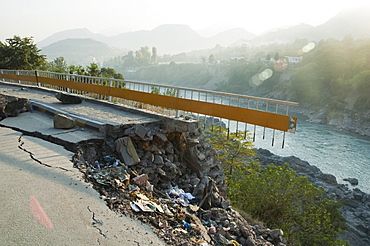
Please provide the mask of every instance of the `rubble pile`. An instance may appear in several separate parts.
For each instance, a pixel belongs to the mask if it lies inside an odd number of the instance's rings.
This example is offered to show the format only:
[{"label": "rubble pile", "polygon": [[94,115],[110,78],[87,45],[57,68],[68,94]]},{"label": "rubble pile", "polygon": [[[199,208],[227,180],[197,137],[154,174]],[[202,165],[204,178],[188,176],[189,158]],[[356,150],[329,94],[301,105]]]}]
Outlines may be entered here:
[{"label": "rubble pile", "polygon": [[258,224],[250,224],[236,211],[230,206],[230,202],[225,199],[225,186],[222,168],[216,160],[216,153],[204,139],[201,133],[184,133],[165,130],[156,125],[134,125],[123,129],[123,133],[115,141],[114,153],[108,153],[111,148],[89,143],[82,144],[74,157],[74,165],[84,173],[87,180],[92,183],[112,210],[143,222],[149,224],[161,239],[169,245],[197,245],[201,246],[212,245],[245,245],[249,246],[266,245],[285,245],[282,230],[269,230]]},{"label": "rubble pile", "polygon": [[29,107],[28,103],[28,99],[22,98],[17,98],[17,97],[0,94],[0,119],[2,119],[8,117],[13,117],[18,116],[21,112],[25,112],[28,111],[28,107]]}]

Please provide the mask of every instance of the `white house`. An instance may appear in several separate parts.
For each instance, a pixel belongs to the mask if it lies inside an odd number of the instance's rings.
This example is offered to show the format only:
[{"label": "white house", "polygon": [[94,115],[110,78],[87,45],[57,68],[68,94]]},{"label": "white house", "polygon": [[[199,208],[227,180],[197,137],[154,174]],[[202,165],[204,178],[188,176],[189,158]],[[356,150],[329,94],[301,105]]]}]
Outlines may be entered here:
[{"label": "white house", "polygon": [[287,58],[288,62],[288,64],[296,64],[302,61],[302,56],[299,57],[285,56]]}]

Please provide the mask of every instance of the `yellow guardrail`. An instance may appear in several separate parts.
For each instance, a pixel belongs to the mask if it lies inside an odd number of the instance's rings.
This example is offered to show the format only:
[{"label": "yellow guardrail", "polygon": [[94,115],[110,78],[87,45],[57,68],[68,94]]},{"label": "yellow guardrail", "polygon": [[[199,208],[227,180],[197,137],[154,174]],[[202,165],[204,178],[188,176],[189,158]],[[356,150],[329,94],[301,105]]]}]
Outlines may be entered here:
[{"label": "yellow guardrail", "polygon": [[[264,127],[282,131],[295,133],[297,118],[287,115],[269,112],[256,109],[252,109],[238,106],[228,105],[217,103],[177,97],[129,89],[112,87],[108,85],[104,85],[86,82],[68,80],[69,77],[77,76],[78,75],[60,74],[56,74],[64,79],[41,76],[39,75],[43,73],[53,74],[48,72],[28,71],[23,71],[0,70],[0,78],[8,80],[33,82],[39,84],[45,84],[87,92],[134,101],[157,106],[217,117]],[[245,96],[249,100],[257,100],[269,103],[283,104],[288,108],[290,105],[297,106],[297,103],[270,99]],[[214,93],[229,96],[243,97],[240,95],[208,91],[208,93]],[[104,79],[85,76],[78,76],[95,80]],[[185,89],[181,87],[169,87],[173,89],[179,88]],[[104,80],[110,80],[105,77]],[[199,92],[200,90],[193,89]]]}]

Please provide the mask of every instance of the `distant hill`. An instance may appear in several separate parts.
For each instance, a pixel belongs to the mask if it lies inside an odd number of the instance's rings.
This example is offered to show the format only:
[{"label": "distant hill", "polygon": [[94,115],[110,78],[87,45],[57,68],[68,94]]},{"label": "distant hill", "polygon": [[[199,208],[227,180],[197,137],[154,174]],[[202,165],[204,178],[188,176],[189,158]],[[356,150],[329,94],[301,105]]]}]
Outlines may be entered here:
[{"label": "distant hill", "polygon": [[352,35],[353,38],[370,38],[370,5],[366,5],[361,7],[349,9],[342,11],[325,23],[317,27],[317,33],[319,36],[327,38],[332,37],[338,39],[343,39],[345,36]]},{"label": "distant hill", "polygon": [[282,43],[289,43],[293,42],[297,39],[303,39],[307,38],[308,40],[317,41],[323,39],[334,38],[340,40],[349,35],[356,39],[359,38],[370,38],[370,5],[358,8],[348,9],[337,14],[324,24],[314,27],[307,24],[302,24],[287,28],[279,29],[273,32],[269,32],[254,39],[245,41],[243,42],[255,45],[267,44],[275,42]]},{"label": "distant hill", "polygon": [[[101,34],[95,34],[86,29],[74,29],[56,33],[38,43],[38,46],[48,48],[43,50],[48,53],[50,48],[46,47],[56,42],[68,39],[72,39],[67,42],[71,46],[73,42],[77,42],[74,46],[84,48],[78,39],[90,39],[90,44],[93,40],[101,42],[96,48],[101,47],[106,50],[115,50],[106,46],[120,48],[126,50],[138,50],[142,47],[146,46],[151,47],[156,47],[159,55],[168,54],[175,54],[197,50],[214,48],[217,44],[225,47],[246,44],[256,46],[272,43],[291,43],[298,39],[307,39],[313,41],[318,41],[322,39],[332,38],[341,39],[348,35],[352,35],[353,38],[370,38],[370,6],[360,8],[350,9],[339,13],[322,25],[315,27],[305,24],[301,24],[291,27],[278,29],[264,34],[257,37],[244,29],[238,28],[229,29],[211,37],[205,37],[200,35],[195,31],[186,25],[178,25],[172,24],[162,25],[150,31],[145,30],[129,32],[124,33],[110,37],[105,36]],[[64,43],[59,44],[59,54],[64,57],[61,47]],[[54,57],[54,54],[46,54]],[[108,51],[106,55],[111,54]]]},{"label": "distant hill", "polygon": [[198,33],[186,25],[181,25],[170,24],[166,25],[162,25],[150,31],[143,30],[139,31],[123,33],[115,36],[109,37],[99,34],[94,34],[87,29],[76,29],[59,32],[54,34],[38,43],[39,47],[44,47],[58,41],[71,38],[75,39],[88,38],[96,40],[105,43],[110,46],[130,50],[137,50],[145,46],[152,47],[156,47],[160,54],[173,54],[192,51],[198,49],[206,49],[215,47],[217,44],[227,46],[231,44],[236,40],[242,38],[248,40],[255,37],[254,35],[243,29],[231,29],[209,38],[200,36]]},{"label": "distant hill", "polygon": [[279,30],[267,33],[254,39],[249,41],[248,43],[252,45],[259,45],[273,43],[289,43],[293,42],[297,39],[302,39],[306,38],[310,40],[315,40],[318,38],[317,36],[315,27],[311,26],[307,24],[302,24],[288,28],[283,29],[279,29]]},{"label": "distant hill", "polygon": [[151,47],[155,46],[160,54],[167,53],[171,54],[183,52],[188,52],[198,47],[205,48],[209,48],[206,41],[207,39],[202,37],[197,33],[189,27],[185,25],[161,25],[151,31],[141,31],[124,33],[111,38],[108,42],[108,44],[118,47],[136,50],[142,47],[147,46]]},{"label": "distant hill", "polygon": [[227,47],[231,45],[237,40],[243,39],[244,40],[252,40],[257,37],[256,36],[242,28],[234,28],[222,32],[210,38],[209,39],[215,44],[216,44]]},{"label": "distant hill", "polygon": [[103,42],[106,42],[107,38],[107,37],[101,34],[95,34],[90,31],[86,28],[79,28],[77,29],[72,29],[59,32],[56,33],[37,43],[38,46],[42,48],[59,41],[67,39],[86,39],[88,38]]},{"label": "distant hill", "polygon": [[65,39],[61,41],[58,41],[41,49],[41,53],[46,55],[48,60],[51,61],[58,57],[64,57],[68,64],[79,65],[87,65],[93,62],[97,62],[100,63],[110,58],[115,56],[122,55],[125,53],[127,53],[122,50],[115,49],[111,47],[104,43],[88,38],[81,39],[77,38],[72,38],[68,39]]}]

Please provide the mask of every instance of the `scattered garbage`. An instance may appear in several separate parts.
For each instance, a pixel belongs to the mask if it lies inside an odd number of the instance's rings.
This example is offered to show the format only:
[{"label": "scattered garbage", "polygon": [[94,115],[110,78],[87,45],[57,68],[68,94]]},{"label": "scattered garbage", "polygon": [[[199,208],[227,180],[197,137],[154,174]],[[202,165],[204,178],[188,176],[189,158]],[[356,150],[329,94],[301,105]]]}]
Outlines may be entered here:
[{"label": "scattered garbage", "polygon": [[148,175],[144,174],[140,175],[132,179],[134,183],[141,186],[145,186],[147,183],[149,178]]},{"label": "scattered garbage", "polygon": [[[248,224],[243,217],[230,206],[230,202],[224,198],[224,178],[220,173],[221,168],[214,157],[215,153],[202,139],[196,140],[196,136],[190,136],[194,141],[187,147],[183,136],[174,134],[164,134],[158,129],[148,129],[140,124],[124,131],[126,135],[117,139],[114,143],[115,152],[109,155],[98,148],[87,144],[75,158],[75,166],[85,173],[86,180],[90,180],[111,209],[151,225],[154,231],[169,245],[226,246],[253,245],[285,245],[279,231],[279,237],[273,239],[266,229],[257,224],[253,225]],[[188,156],[191,163],[182,161],[181,153],[188,153],[195,157]],[[206,158],[198,158],[200,148]],[[183,146],[192,150],[182,149],[178,146]],[[195,165],[193,161],[201,162]],[[83,153],[89,153],[88,157]]]}]

